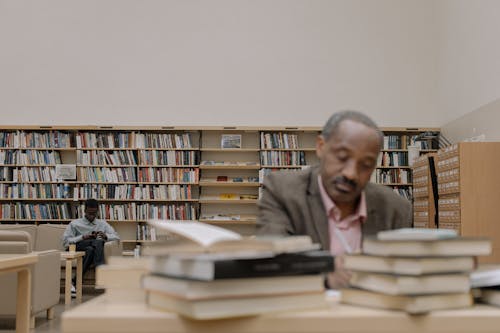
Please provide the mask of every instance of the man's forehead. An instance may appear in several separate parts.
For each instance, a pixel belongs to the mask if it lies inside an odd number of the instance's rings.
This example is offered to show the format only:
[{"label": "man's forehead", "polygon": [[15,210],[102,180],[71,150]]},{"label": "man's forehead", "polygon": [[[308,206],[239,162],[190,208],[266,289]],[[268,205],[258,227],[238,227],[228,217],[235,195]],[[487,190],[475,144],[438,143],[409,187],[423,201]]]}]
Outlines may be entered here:
[{"label": "man's forehead", "polygon": [[342,141],[348,139],[368,141],[374,140],[372,141],[379,143],[380,139],[377,130],[362,123],[356,122],[348,119],[341,122],[338,127],[336,131],[333,132],[328,141],[332,142],[337,142]]}]

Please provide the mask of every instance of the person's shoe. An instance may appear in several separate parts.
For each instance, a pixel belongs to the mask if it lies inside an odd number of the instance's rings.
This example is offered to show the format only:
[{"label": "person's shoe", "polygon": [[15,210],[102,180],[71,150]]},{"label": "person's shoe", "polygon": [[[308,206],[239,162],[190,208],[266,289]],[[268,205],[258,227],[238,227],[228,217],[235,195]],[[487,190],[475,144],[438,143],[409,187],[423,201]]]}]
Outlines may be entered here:
[{"label": "person's shoe", "polygon": [[72,298],[76,298],[76,288],[74,284],[72,284],[71,287],[71,296]]}]

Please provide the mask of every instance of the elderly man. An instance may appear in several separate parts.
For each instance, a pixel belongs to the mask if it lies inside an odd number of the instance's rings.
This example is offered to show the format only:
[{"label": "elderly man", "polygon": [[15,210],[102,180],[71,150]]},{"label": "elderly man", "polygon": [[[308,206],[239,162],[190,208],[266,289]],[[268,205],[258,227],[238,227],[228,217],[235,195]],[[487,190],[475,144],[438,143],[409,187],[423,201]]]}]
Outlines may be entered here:
[{"label": "elderly man", "polygon": [[390,188],[369,182],[370,177],[376,166],[377,158],[382,147],[383,135],[375,123],[364,114],[354,111],[344,111],[332,115],[325,125],[316,142],[316,153],[319,159],[319,165],[297,172],[277,172],[266,176],[259,206],[259,234],[308,235],[335,256],[335,272],[328,275],[327,286],[333,288],[344,287],[352,274],[342,267],[342,254],[356,252],[361,250],[363,236],[375,234],[382,230],[410,227],[412,223],[412,212],[410,202],[393,192]]}]

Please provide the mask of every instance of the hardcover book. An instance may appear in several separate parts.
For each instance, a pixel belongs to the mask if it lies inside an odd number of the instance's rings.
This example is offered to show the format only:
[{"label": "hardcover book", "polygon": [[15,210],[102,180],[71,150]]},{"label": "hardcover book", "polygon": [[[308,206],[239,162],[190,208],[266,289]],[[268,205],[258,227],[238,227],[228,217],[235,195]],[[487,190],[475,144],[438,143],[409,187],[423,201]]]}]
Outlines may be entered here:
[{"label": "hardcover book", "polygon": [[377,233],[377,239],[382,240],[436,240],[443,239],[456,238],[458,235],[456,230],[448,229],[441,229],[419,228],[401,228],[399,229],[381,231]]},{"label": "hardcover book", "polygon": [[400,310],[404,311],[410,314],[421,314],[436,310],[453,309],[469,307],[474,303],[470,293],[435,294],[431,295],[406,296],[398,295],[390,295],[352,288],[341,290],[341,302],[349,304],[385,309]]},{"label": "hardcover book", "polygon": [[495,287],[481,288],[480,293],[480,300],[484,303],[500,307],[500,287],[496,286],[498,287]]},{"label": "hardcover book", "polygon": [[322,275],[318,274],[314,275],[289,276],[275,277],[249,278],[228,279],[209,281],[200,281],[184,279],[171,278],[161,275],[145,275],[142,280],[142,287],[148,291],[158,292],[175,297],[191,300],[217,298],[227,298],[247,296],[251,296],[276,295],[290,293],[315,292],[322,292],[324,288]]},{"label": "hardcover book", "polygon": [[488,238],[468,237],[459,237],[446,239],[430,240],[380,240],[374,237],[366,237],[363,241],[363,251],[365,254],[385,256],[416,257],[429,256],[472,256],[489,255],[492,250],[491,242]]},{"label": "hardcover book", "polygon": [[416,275],[442,273],[469,272],[473,270],[474,266],[474,261],[473,257],[448,257],[444,258],[434,257],[421,257],[417,258],[401,257],[392,257],[376,256],[360,254],[351,254],[344,257],[344,265],[348,270],[382,273],[409,275]]},{"label": "hardcover book", "polygon": [[211,280],[258,277],[285,276],[309,274],[318,274],[333,271],[334,267],[333,258],[329,252],[325,251],[306,251],[308,252],[284,253],[276,255],[262,253],[260,257],[253,254],[246,257],[231,253],[224,254],[214,253],[200,254],[192,256],[179,255],[157,256],[153,259],[151,271],[156,274],[164,275],[172,277],[209,281]]},{"label": "hardcover book", "polygon": [[472,288],[485,287],[496,286],[500,286],[500,267],[497,263],[497,265],[485,265],[481,266],[470,274],[471,286]]},{"label": "hardcover book", "polygon": [[199,222],[195,222],[172,220],[149,220],[148,223],[160,230],[182,237],[180,240],[162,243],[155,243],[148,247],[147,254],[154,255],[154,254],[185,253],[216,252],[229,252],[233,253],[237,252],[256,253],[265,252],[275,254],[275,253],[305,251],[318,249],[320,245],[312,243],[311,237],[306,235],[282,237],[243,237],[238,233],[219,227]]},{"label": "hardcover book", "polygon": [[274,311],[286,311],[315,308],[325,308],[328,306],[323,292],[301,293],[282,295],[254,296],[219,299],[186,300],[169,296],[158,292],[148,292],[148,304],[154,308],[162,310],[177,312],[192,319],[205,320],[257,315]]},{"label": "hardcover book", "polygon": [[415,276],[410,276],[370,273],[354,272],[349,282],[352,286],[363,289],[393,295],[415,295],[445,293],[464,293],[470,291],[469,278],[468,274],[442,274]]}]

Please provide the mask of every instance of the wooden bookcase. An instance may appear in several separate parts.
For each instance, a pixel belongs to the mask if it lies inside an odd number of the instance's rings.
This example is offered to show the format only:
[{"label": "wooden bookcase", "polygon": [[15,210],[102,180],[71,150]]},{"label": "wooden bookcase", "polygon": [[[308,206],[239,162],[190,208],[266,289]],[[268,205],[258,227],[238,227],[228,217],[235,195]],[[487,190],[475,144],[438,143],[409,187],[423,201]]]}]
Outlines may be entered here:
[{"label": "wooden bookcase", "polygon": [[394,191],[410,200],[413,198],[413,190],[412,167],[409,155],[411,149],[419,154],[424,154],[437,151],[438,145],[437,141],[427,139],[423,140],[418,140],[418,135],[425,132],[439,132],[439,128],[402,128],[393,127],[389,128],[381,128],[384,134],[384,141],[382,150],[380,154],[376,169],[372,177],[372,181],[378,183],[386,185],[394,189]]},{"label": "wooden bookcase", "polygon": [[436,215],[435,202],[435,198],[432,183],[432,169],[433,165],[430,164],[430,158],[434,159],[436,155],[435,152],[418,157],[414,162],[412,168],[412,174],[414,187],[413,190],[413,222],[415,228],[436,228],[435,219]]},{"label": "wooden bookcase", "polygon": [[[315,140],[318,134],[318,128],[262,128],[225,127],[201,130],[200,195],[199,203],[200,207],[200,221],[224,226],[244,234],[254,234],[260,185],[265,174],[276,170],[291,169],[299,169],[316,162],[315,149]],[[226,138],[234,138],[239,148],[234,148],[226,144]]]},{"label": "wooden bookcase", "polygon": [[[84,201],[91,197],[99,200],[99,215],[113,225],[120,235],[126,250],[155,238],[145,221],[151,218],[190,219],[223,226],[245,234],[253,234],[255,230],[259,192],[263,178],[267,173],[280,170],[297,170],[317,163],[315,148],[317,135],[321,132],[321,127],[138,127],[88,126],[5,126],[0,129],[0,223],[67,223],[82,214]],[[55,177],[56,164],[76,165],[75,179],[60,180]],[[432,129],[382,128],[386,134],[402,137],[411,136]],[[411,170],[399,162],[397,166],[380,165],[376,170]],[[396,188],[411,189],[411,180],[404,182],[390,182],[386,184]],[[382,152],[404,154],[408,151],[402,146],[398,148],[387,148]]]},{"label": "wooden bookcase", "polygon": [[463,236],[474,236],[489,237],[493,243],[493,252],[491,256],[479,258],[481,262],[500,262],[500,230],[497,219],[498,214],[496,210],[500,200],[500,190],[498,184],[500,184],[500,142],[462,142],[439,150],[437,154],[437,167],[438,189],[439,196],[438,205],[439,227],[455,229]]}]

